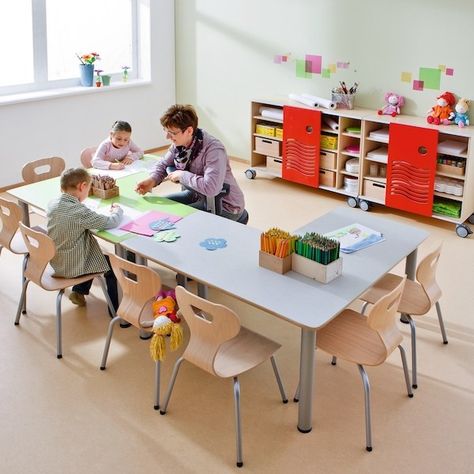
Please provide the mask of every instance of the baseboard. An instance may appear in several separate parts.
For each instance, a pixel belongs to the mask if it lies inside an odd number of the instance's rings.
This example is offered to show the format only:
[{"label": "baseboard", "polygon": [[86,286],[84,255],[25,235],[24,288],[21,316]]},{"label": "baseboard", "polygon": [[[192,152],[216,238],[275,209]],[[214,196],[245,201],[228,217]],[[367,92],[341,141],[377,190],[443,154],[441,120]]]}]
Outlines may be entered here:
[{"label": "baseboard", "polygon": [[151,154],[159,152],[165,151],[170,147],[168,146],[161,146],[163,147],[158,147],[150,149],[144,150],[144,153],[149,154]]},{"label": "baseboard", "polygon": [[229,156],[229,158],[231,161],[235,161],[247,164],[250,164],[250,161],[246,159],[238,157],[233,156]]},{"label": "baseboard", "polygon": [[11,189],[21,186],[25,184],[24,182],[21,182],[13,184],[3,187],[0,187],[0,193],[6,192]]}]

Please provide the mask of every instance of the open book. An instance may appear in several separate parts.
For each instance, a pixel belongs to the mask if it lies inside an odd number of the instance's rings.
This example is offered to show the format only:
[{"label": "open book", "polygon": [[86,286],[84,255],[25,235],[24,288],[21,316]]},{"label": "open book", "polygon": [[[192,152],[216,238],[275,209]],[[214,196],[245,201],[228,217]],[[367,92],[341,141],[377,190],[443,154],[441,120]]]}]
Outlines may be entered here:
[{"label": "open book", "polygon": [[325,237],[338,240],[340,244],[340,250],[344,253],[352,253],[358,250],[366,248],[374,244],[385,240],[382,233],[376,231],[357,223],[355,223],[325,234],[324,235]]}]

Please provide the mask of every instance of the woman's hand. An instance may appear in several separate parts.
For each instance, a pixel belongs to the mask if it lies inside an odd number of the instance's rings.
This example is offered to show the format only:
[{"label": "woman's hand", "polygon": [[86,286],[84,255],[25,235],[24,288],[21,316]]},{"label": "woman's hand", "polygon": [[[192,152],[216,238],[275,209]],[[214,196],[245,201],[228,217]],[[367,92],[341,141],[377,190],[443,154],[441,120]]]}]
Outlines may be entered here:
[{"label": "woman's hand", "polygon": [[166,180],[168,180],[174,183],[180,183],[180,179],[184,172],[182,171],[184,170],[178,170],[171,172],[166,178]]},{"label": "woman's hand", "polygon": [[143,195],[151,191],[156,184],[154,179],[153,178],[149,178],[145,180],[138,183],[137,184],[135,190],[138,194]]}]

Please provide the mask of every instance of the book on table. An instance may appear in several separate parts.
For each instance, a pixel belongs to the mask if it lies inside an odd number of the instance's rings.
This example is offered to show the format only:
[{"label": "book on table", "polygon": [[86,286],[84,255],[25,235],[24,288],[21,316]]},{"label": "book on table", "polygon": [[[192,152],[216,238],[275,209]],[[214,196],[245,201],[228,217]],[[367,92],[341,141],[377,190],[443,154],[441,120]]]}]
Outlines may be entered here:
[{"label": "book on table", "polygon": [[368,247],[377,243],[385,240],[382,233],[379,232],[357,223],[355,223],[325,234],[324,235],[325,237],[338,240],[340,244],[340,250],[344,253],[351,253]]}]

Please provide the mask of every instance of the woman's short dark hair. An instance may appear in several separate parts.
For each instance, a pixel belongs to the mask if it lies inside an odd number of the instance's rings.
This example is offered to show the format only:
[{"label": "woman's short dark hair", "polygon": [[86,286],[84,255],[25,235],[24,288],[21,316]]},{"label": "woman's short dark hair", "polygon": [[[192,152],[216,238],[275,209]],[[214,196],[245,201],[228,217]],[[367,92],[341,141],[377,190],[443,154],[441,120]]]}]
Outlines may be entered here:
[{"label": "woman's short dark hair", "polygon": [[189,127],[193,127],[193,130],[196,130],[198,126],[198,118],[195,110],[192,105],[181,105],[177,104],[170,107],[164,114],[160,119],[161,125],[165,128],[172,128],[170,127],[178,128],[182,131],[186,130]]}]

